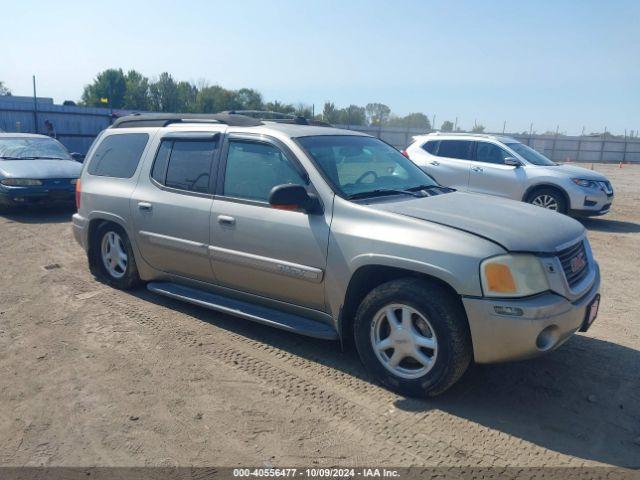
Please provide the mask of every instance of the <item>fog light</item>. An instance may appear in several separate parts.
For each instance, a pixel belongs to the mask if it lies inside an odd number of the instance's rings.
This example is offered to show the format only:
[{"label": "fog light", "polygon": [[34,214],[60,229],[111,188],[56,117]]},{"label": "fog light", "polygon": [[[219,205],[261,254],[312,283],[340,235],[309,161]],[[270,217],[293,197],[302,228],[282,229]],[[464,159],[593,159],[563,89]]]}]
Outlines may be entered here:
[{"label": "fog light", "polygon": [[494,306],[494,310],[497,314],[501,315],[514,316],[521,316],[523,315],[523,311],[522,309],[518,307],[502,306]]},{"label": "fog light", "polygon": [[536,343],[537,348],[541,351],[545,351],[550,349],[554,347],[558,341],[559,337],[558,331],[558,327],[555,325],[550,325],[541,331],[537,338]]}]

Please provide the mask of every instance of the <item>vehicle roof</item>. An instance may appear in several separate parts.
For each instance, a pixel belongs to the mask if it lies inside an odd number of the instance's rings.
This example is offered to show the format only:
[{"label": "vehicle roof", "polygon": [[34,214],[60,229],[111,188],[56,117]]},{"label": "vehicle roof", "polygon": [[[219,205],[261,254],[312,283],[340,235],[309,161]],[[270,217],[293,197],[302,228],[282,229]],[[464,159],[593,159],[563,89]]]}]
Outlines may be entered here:
[{"label": "vehicle roof", "polygon": [[136,129],[149,128],[159,128],[167,130],[184,130],[185,128],[196,129],[200,131],[220,131],[220,127],[231,132],[250,132],[259,133],[276,132],[283,136],[287,136],[291,138],[321,135],[338,135],[371,136],[364,133],[345,129],[335,128],[327,124],[319,125],[314,121],[298,117],[275,120],[255,118],[231,112],[224,112],[216,114],[136,114],[118,118],[109,129],[131,131]]},{"label": "vehicle roof", "polygon": [[28,133],[18,133],[4,132],[0,132],[0,138],[52,138],[50,137],[45,135]]},{"label": "vehicle roof", "polygon": [[472,133],[439,132],[433,132],[427,134],[414,136],[413,139],[416,141],[451,139],[466,140],[475,140],[488,139],[497,141],[503,143],[519,143],[519,141],[513,138],[507,136],[490,134]]}]

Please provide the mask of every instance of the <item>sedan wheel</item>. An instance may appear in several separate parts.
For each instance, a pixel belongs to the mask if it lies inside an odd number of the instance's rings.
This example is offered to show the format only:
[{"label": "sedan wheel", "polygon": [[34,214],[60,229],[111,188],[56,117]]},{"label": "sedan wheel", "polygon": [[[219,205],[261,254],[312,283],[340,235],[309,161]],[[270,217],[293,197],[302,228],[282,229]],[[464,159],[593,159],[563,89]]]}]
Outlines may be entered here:
[{"label": "sedan wheel", "polygon": [[125,274],[127,269],[128,257],[124,243],[119,234],[113,231],[109,231],[102,237],[101,248],[101,256],[103,264],[109,275],[116,279],[122,278]]},{"label": "sedan wheel", "polygon": [[399,304],[392,304],[383,308],[375,315],[371,325],[370,339],[373,350],[381,364],[390,372],[398,377],[406,379],[415,379],[421,377],[430,371],[435,364],[438,351],[438,342],[434,331],[428,319],[415,309],[407,305]]}]

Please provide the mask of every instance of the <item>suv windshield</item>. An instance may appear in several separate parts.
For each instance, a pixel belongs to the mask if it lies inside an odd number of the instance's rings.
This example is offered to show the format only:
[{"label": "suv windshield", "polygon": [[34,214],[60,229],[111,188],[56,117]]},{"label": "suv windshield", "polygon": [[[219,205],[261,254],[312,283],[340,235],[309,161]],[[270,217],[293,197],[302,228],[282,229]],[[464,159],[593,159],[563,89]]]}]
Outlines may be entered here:
[{"label": "suv windshield", "polygon": [[378,139],[364,136],[338,135],[299,137],[296,140],[312,158],[338,193],[348,198],[395,194],[411,194],[420,189],[439,188],[437,183],[397,150]]},{"label": "suv windshield", "polygon": [[507,143],[505,144],[530,163],[535,165],[544,166],[554,166],[558,164],[554,162],[530,147],[521,143],[517,142],[518,143]]},{"label": "suv windshield", "polygon": [[8,138],[0,138],[0,160],[23,160],[46,159],[50,159],[71,160],[70,156],[63,146],[55,140],[50,138],[22,137],[12,137]]}]

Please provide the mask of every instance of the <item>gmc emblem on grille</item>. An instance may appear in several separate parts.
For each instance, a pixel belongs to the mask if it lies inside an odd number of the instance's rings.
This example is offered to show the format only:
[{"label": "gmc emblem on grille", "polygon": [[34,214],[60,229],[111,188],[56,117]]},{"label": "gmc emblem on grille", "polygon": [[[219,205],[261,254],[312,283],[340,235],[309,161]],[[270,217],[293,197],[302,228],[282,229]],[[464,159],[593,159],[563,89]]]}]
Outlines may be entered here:
[{"label": "gmc emblem on grille", "polygon": [[585,257],[584,259],[584,254],[581,252],[571,259],[570,265],[572,273],[574,273],[578,272],[584,268],[586,264]]}]

